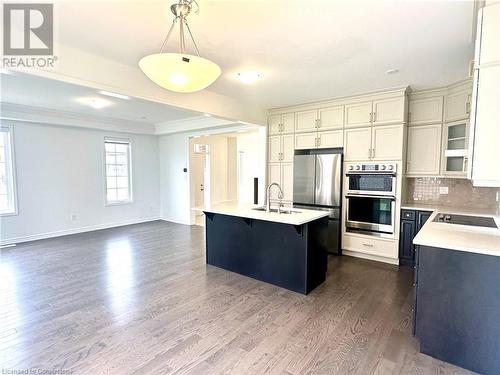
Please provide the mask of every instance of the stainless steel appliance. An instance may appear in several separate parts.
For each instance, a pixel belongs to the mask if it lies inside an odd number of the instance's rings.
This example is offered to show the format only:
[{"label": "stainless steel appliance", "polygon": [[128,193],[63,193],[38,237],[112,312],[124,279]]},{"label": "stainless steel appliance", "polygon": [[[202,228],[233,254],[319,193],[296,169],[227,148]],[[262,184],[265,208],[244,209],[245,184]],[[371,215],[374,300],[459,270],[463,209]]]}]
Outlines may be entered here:
[{"label": "stainless steel appliance", "polygon": [[322,150],[299,150],[295,151],[294,160],[294,169],[293,202],[295,207],[301,207],[319,210],[324,210],[329,212],[328,229],[328,238],[324,239],[325,245],[330,253],[341,254],[340,241],[340,228],[342,185],[342,149],[324,149]]},{"label": "stainless steel appliance", "polygon": [[368,163],[364,164],[350,164],[346,165],[347,190],[346,193],[346,230],[352,232],[357,232],[384,237],[392,237],[394,234],[396,210],[396,163],[390,163],[378,164],[376,163]]}]

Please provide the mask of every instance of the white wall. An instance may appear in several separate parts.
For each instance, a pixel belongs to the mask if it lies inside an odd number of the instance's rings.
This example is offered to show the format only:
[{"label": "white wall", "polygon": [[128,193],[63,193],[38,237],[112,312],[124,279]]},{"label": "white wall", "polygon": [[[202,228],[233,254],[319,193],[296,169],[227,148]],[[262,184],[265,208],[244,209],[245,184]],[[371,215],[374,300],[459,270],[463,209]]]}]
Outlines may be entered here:
[{"label": "white wall", "polygon": [[[190,140],[193,136],[200,135],[199,131],[194,133],[182,133],[160,136],[159,140],[160,154],[160,184],[161,206],[161,217],[165,220],[187,224],[192,224],[192,217],[190,207],[190,191],[189,168]],[[251,166],[252,170],[248,173],[259,178],[259,195],[261,203],[263,202],[265,177],[266,143],[265,127],[254,133],[252,137],[249,132],[236,136],[243,139],[237,146],[241,150],[247,150],[252,160]],[[253,201],[253,183],[251,179],[247,179],[251,186],[249,203]],[[220,195],[212,192],[211,196],[214,202],[219,200]],[[199,143],[205,143],[204,138],[199,138]],[[183,168],[188,168],[188,173],[183,172]]]},{"label": "white wall", "polygon": [[[40,238],[47,236],[96,229],[111,226],[154,219],[160,216],[159,171],[159,157],[158,140],[156,136],[119,133],[77,128],[4,121],[14,126],[14,146],[17,181],[18,215],[0,217],[0,240],[4,243]],[[133,203],[129,204],[105,207],[103,174],[104,166],[103,142],[105,136],[110,136],[130,138],[132,145]],[[71,214],[76,214],[76,220],[72,221]]]},{"label": "white wall", "polygon": [[245,203],[253,203],[253,178],[256,177],[259,179],[259,203],[264,205],[264,200],[266,164],[266,136],[265,129],[237,135],[238,169],[238,201]]}]

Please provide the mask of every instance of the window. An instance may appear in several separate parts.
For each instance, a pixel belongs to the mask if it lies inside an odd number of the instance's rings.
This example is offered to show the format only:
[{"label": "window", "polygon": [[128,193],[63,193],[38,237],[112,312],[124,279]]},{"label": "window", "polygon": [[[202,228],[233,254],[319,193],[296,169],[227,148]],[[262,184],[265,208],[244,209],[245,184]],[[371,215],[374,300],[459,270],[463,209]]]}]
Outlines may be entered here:
[{"label": "window", "polygon": [[17,213],[16,202],[14,174],[13,152],[12,131],[10,127],[0,127],[0,214],[13,214]]},{"label": "window", "polygon": [[131,176],[131,146],[129,141],[125,140],[110,139],[106,138],[105,141],[105,157],[106,191],[106,204],[112,204],[127,203],[132,201]]}]

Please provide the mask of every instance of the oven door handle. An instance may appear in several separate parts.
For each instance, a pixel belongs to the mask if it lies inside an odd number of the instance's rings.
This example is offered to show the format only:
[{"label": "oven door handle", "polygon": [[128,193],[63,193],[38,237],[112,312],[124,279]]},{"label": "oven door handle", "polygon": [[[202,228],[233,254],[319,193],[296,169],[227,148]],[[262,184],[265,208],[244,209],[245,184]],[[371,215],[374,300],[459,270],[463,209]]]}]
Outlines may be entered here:
[{"label": "oven door handle", "polygon": [[397,199],[393,196],[379,195],[372,195],[354,194],[350,194],[352,195],[347,195],[344,197],[349,198],[354,198],[358,197],[363,198],[376,198],[387,199],[395,201]]}]

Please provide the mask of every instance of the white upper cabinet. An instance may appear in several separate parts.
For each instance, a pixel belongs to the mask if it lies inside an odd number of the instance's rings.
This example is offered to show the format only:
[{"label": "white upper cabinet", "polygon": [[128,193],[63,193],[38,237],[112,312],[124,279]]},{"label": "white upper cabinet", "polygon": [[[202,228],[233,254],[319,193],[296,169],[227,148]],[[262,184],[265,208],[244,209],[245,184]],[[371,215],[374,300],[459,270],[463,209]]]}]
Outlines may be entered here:
[{"label": "white upper cabinet", "polygon": [[481,30],[477,35],[481,37],[480,42],[479,61],[476,61],[480,67],[486,64],[495,63],[500,63],[500,28],[499,24],[500,20],[500,3],[496,3],[485,7],[482,12],[482,21],[480,18]]},{"label": "white upper cabinet", "polygon": [[285,134],[289,134],[294,132],[294,113],[288,113],[286,114],[280,114],[270,115],[268,119],[268,127],[269,135]]},{"label": "white upper cabinet", "polygon": [[311,149],[317,147],[317,132],[312,132],[310,133],[303,133],[295,134],[295,149]]},{"label": "white upper cabinet", "polygon": [[295,132],[307,132],[316,131],[317,127],[318,111],[316,110],[310,110],[308,111],[302,111],[296,113]]},{"label": "white upper cabinet", "polygon": [[344,106],[332,106],[334,107],[322,108],[318,110],[318,130],[325,130],[342,129],[344,124]]},{"label": "white upper cabinet", "polygon": [[433,123],[442,122],[443,118],[443,96],[438,96],[434,97],[430,97],[415,99],[410,99],[409,104],[409,124],[412,125],[428,124]]},{"label": "white upper cabinet", "polygon": [[268,119],[268,131],[269,135],[275,135],[280,133],[281,131],[281,115],[270,115]]},{"label": "white upper cabinet", "polygon": [[268,158],[269,162],[279,162],[281,159],[281,136],[269,136],[268,139]]},{"label": "white upper cabinet", "polygon": [[350,104],[345,105],[345,128],[359,127],[364,126],[371,125],[372,101]]},{"label": "white upper cabinet", "polygon": [[393,98],[378,100],[373,101],[373,113],[372,117],[373,125],[388,124],[402,123],[406,120],[404,119],[405,113],[405,97],[396,97],[398,98]]},{"label": "white upper cabinet", "polygon": [[489,3],[478,12],[478,28],[475,53],[476,67],[474,74],[474,90],[472,102],[472,111],[469,144],[470,142],[469,154],[471,161],[468,177],[471,178],[474,186],[481,186],[500,187],[500,168],[498,164],[500,160],[500,127],[499,123],[500,113],[500,2]]},{"label": "white upper cabinet", "polygon": [[440,174],[441,142],[442,124],[432,124],[434,125],[413,126],[408,128],[407,163],[406,172],[408,176],[436,176]]},{"label": "white upper cabinet", "polygon": [[293,133],[288,135],[283,135],[281,138],[281,152],[282,154],[281,161],[286,162],[293,162],[294,152],[294,137]]},{"label": "white upper cabinet", "polygon": [[344,157],[345,161],[358,161],[369,160],[371,156],[371,127],[363,127],[365,128],[349,129],[345,129]]},{"label": "white upper cabinet", "polygon": [[318,132],[318,137],[317,144],[318,148],[335,148],[343,146],[343,130],[335,130],[337,131],[332,131]]},{"label": "white upper cabinet", "polygon": [[375,126],[372,130],[372,154],[371,160],[402,160],[403,152],[404,124],[399,125]]},{"label": "white upper cabinet", "polygon": [[469,117],[470,113],[471,100],[471,96],[472,86],[468,89],[454,93],[452,93],[446,96],[445,115],[445,121],[452,121],[464,119]]}]

